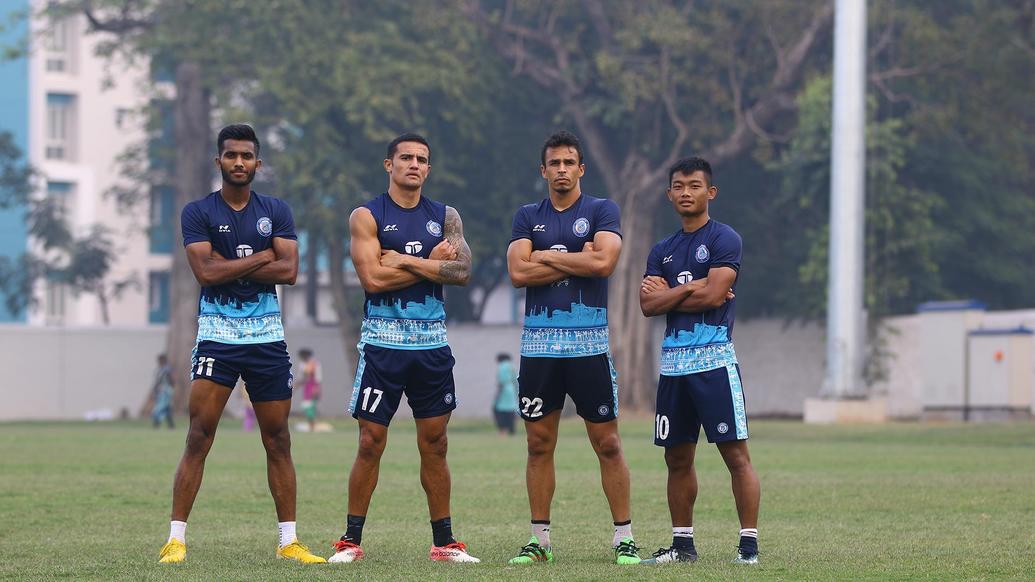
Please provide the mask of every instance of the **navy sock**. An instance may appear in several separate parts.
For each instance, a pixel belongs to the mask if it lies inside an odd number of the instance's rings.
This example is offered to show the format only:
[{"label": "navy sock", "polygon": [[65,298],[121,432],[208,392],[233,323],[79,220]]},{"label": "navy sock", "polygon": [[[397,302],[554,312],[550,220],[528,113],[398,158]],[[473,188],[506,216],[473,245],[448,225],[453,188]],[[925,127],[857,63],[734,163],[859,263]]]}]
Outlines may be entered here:
[{"label": "navy sock", "polygon": [[747,555],[756,554],[758,553],[758,548],[757,533],[754,535],[746,535],[742,534],[740,537],[739,548],[740,552]]},{"label": "navy sock", "polygon": [[445,518],[431,522],[433,537],[433,544],[437,547],[442,547],[456,542],[451,529],[451,517]]},{"label": "navy sock", "polygon": [[691,536],[673,536],[672,547],[682,550],[688,550],[692,551],[695,550],[694,542],[694,538]]},{"label": "navy sock", "polygon": [[365,523],[365,516],[358,516],[349,514],[347,517],[347,524],[345,536],[342,536],[342,540],[350,541],[358,545],[361,544],[362,530]]}]

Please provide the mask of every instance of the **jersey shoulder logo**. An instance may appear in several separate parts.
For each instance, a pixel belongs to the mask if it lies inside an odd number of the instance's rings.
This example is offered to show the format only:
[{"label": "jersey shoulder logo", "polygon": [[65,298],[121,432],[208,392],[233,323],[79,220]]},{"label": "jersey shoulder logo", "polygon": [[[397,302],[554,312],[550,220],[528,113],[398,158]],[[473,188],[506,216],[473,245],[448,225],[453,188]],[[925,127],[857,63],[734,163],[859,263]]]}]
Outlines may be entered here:
[{"label": "jersey shoulder logo", "polygon": [[272,233],[273,228],[271,219],[265,216],[260,218],[257,222],[256,227],[260,235],[264,237],[269,237]]},{"label": "jersey shoulder logo", "polygon": [[673,260],[673,255],[668,255],[663,258],[662,264],[667,264],[672,262]]},{"label": "jersey shoulder logo", "polygon": [[700,263],[704,263],[708,261],[710,254],[708,249],[706,245],[702,244],[696,249],[695,256],[696,260]]},{"label": "jersey shoulder logo", "polygon": [[588,233],[590,228],[590,224],[588,219],[584,217],[580,217],[574,222],[573,226],[573,230],[574,234],[580,237],[585,237]]},{"label": "jersey shoulder logo", "polygon": [[386,225],[383,229],[383,232],[394,232],[398,231],[397,225],[395,224],[388,224],[390,225]]},{"label": "jersey shoulder logo", "polygon": [[545,232],[546,230],[546,225],[544,224],[537,224],[532,227],[532,232]]},{"label": "jersey shoulder logo", "polygon": [[426,225],[426,228],[429,233],[434,236],[440,236],[442,232],[441,224],[433,220],[429,220]]}]

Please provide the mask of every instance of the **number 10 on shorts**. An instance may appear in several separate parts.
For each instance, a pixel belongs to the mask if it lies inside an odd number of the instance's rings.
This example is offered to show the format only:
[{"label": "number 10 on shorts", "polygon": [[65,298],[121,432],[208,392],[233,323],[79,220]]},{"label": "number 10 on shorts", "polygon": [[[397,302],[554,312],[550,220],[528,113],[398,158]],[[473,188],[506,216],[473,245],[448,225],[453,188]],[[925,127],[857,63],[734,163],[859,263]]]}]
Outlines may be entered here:
[{"label": "number 10 on shorts", "polygon": [[[368,386],[363,391],[363,398],[361,406],[362,410],[373,413],[381,401],[383,390],[375,389]],[[374,396],[373,401],[371,404],[370,399],[372,393]]]},{"label": "number 10 on shorts", "polygon": [[655,435],[658,440],[666,440],[669,433],[669,419],[664,415],[658,414],[655,418]]}]

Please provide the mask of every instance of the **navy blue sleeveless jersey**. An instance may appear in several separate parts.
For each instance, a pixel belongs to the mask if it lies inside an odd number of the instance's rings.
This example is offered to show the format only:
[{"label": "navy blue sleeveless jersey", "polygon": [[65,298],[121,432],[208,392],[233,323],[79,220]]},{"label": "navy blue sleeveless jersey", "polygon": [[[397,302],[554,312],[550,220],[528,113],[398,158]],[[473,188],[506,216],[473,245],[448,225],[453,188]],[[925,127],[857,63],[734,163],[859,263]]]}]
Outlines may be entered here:
[{"label": "navy blue sleeveless jersey", "polygon": [[[608,282],[606,277],[576,277],[572,276],[549,285],[526,287],[525,317],[521,343],[521,355],[528,357],[582,357],[608,352],[607,298]],[[586,242],[591,242],[597,232],[613,232],[621,236],[619,209],[613,201],[582,194],[573,206],[558,212],[548,198],[538,203],[522,206],[515,215],[511,240],[530,239],[534,250],[552,250],[562,252],[581,252]]]},{"label": "navy blue sleeveless jersey", "polygon": [[[361,330],[361,342],[372,345],[398,349],[436,349],[447,345],[442,284],[422,280],[406,288],[382,293],[366,293],[364,319]],[[427,258],[434,247],[442,241],[446,206],[422,196],[415,208],[402,208],[385,193],[364,205],[372,214],[376,222],[379,241],[382,249]]]},{"label": "navy blue sleeveless jersey", "polygon": [[[714,309],[700,313],[689,313],[672,310],[667,315],[665,336],[662,343],[661,374],[669,377],[706,371],[736,364],[736,358],[731,341],[735,312],[735,298]],[[680,230],[655,245],[649,254],[645,276],[662,276],[671,287],[706,277],[712,267],[730,267],[739,273],[742,253],[742,239],[731,227],[710,219],[704,226],[691,233]]]},{"label": "navy blue sleeveless jersey", "polygon": [[[241,210],[235,210],[226,203],[220,192],[216,191],[201,199],[188,203],[180,214],[184,246],[198,242],[210,242],[213,249],[229,261],[271,248],[273,238],[297,239],[290,207],[279,199],[251,192],[247,205]],[[275,286],[240,279],[220,285],[203,286],[200,292],[197,341],[211,341],[229,344],[257,344],[284,340],[284,333]]]}]

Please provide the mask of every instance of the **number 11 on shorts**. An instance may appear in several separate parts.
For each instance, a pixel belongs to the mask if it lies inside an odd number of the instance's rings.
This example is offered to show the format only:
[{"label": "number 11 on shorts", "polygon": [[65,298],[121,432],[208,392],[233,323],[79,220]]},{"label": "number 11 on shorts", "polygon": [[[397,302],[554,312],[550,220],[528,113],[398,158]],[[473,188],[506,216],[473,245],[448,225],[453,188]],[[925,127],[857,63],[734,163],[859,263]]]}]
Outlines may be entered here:
[{"label": "number 11 on shorts", "polygon": [[[382,390],[372,388],[368,386],[363,391],[363,399],[361,407],[363,410],[371,413],[375,411],[381,400],[383,392]],[[370,402],[370,397],[372,393],[374,397],[372,404]]]}]

